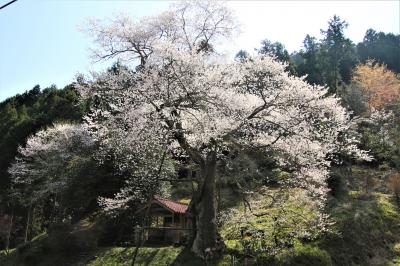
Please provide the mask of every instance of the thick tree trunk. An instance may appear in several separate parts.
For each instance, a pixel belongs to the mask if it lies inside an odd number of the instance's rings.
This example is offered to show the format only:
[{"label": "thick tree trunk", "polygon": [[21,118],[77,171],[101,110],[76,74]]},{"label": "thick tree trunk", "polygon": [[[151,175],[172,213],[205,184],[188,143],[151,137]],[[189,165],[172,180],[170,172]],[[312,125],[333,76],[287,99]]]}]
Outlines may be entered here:
[{"label": "thick tree trunk", "polygon": [[216,217],[217,204],[216,199],[216,155],[213,153],[207,156],[205,164],[201,168],[202,180],[201,185],[198,189],[197,194],[194,198],[194,202],[192,205],[192,212],[194,221],[194,237],[192,247],[192,251],[199,256],[206,259],[215,257],[220,255],[223,244],[218,236]]}]

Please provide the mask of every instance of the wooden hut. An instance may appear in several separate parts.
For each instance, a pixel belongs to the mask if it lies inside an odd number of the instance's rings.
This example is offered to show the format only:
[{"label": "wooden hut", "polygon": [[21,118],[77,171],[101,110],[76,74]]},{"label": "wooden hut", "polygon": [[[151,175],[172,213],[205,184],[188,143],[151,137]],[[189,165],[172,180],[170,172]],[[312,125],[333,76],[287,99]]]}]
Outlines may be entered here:
[{"label": "wooden hut", "polygon": [[135,231],[135,243],[158,244],[181,244],[186,242],[191,233],[192,227],[192,223],[191,219],[188,215],[188,205],[183,203],[177,202],[172,200],[159,197],[155,197],[136,213],[142,217],[142,226],[138,226]]}]

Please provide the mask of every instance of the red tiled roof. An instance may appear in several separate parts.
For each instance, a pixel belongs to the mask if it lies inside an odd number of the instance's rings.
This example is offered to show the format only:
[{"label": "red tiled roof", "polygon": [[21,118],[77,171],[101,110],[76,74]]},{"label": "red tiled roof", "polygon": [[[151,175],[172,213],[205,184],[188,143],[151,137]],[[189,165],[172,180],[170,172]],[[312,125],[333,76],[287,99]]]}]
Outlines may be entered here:
[{"label": "red tiled roof", "polygon": [[158,203],[176,213],[186,213],[187,209],[188,209],[188,205],[182,203],[176,202],[171,200],[158,197],[155,197],[154,200],[158,202]]}]

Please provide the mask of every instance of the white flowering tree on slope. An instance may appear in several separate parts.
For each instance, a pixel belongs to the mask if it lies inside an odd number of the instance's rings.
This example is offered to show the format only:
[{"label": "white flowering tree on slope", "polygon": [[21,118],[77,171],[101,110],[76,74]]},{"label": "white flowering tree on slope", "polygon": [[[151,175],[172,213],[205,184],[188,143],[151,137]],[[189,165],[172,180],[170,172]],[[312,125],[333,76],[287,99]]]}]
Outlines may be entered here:
[{"label": "white flowering tree on slope", "polygon": [[14,162],[8,170],[11,176],[13,190],[12,191],[14,198],[23,205],[28,207],[27,219],[25,233],[25,243],[27,240],[31,214],[35,208],[43,208],[44,204],[46,200],[52,200],[54,207],[50,214],[50,219],[55,220],[62,218],[60,215],[56,215],[57,208],[55,207],[60,203],[63,194],[71,184],[72,174],[76,166],[80,164],[84,165],[88,158],[91,158],[94,148],[94,143],[92,138],[84,126],[79,124],[58,123],[53,126],[46,129],[41,130],[27,138],[25,147],[18,147],[18,153]]},{"label": "white flowering tree on slope", "polygon": [[[200,175],[197,179],[198,186],[192,198],[190,210],[194,218],[195,233],[191,249],[199,256],[205,256],[206,251],[218,249],[220,244],[217,235],[215,189],[218,176],[217,167],[223,150],[232,144],[274,151],[277,161],[283,166],[291,170],[293,178],[284,181],[286,185],[304,188],[322,213],[327,192],[326,181],[330,164],[330,157],[338,148],[338,136],[349,128],[349,116],[336,97],[328,95],[325,88],[308,84],[301,78],[289,76],[285,69],[285,65],[268,56],[256,56],[237,62],[227,62],[212,51],[212,42],[222,36],[228,36],[233,29],[231,13],[219,2],[189,2],[180,4],[171,11],[136,23],[125,17],[119,17],[108,25],[103,25],[98,21],[89,23],[89,29],[99,46],[96,55],[102,58],[117,57],[126,59],[139,58],[140,63],[136,70],[121,67],[113,71],[94,73],[92,78],[80,78],[78,86],[83,96],[92,98],[93,107],[86,119],[88,126],[105,153],[112,152],[122,169],[131,171],[132,176],[126,187],[112,199],[101,199],[107,211],[127,207],[130,201],[142,197],[149,189],[155,194],[162,180],[172,171],[165,163],[167,157],[179,152],[185,153],[200,169]],[[363,156],[351,139],[347,141],[349,150]]]},{"label": "white flowering tree on slope", "polygon": [[15,161],[8,170],[11,176],[13,185],[16,191],[23,199],[27,205],[31,205],[42,200],[47,197],[61,193],[68,185],[69,181],[68,168],[76,158],[86,156],[90,156],[93,150],[94,143],[92,138],[84,126],[79,124],[58,123],[53,126],[38,132],[27,139],[25,147],[19,147]]}]

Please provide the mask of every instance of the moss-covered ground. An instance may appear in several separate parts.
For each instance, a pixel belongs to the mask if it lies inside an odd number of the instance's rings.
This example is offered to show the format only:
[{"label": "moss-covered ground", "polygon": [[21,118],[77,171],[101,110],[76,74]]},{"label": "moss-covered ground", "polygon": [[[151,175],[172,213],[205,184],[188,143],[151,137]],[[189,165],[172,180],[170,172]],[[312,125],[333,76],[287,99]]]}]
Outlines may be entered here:
[{"label": "moss-covered ground", "polygon": [[[194,257],[194,255],[188,250],[183,247],[178,247],[169,246],[165,247],[143,247],[139,249],[135,263],[135,265],[152,266],[170,265],[183,266],[189,265],[192,266],[201,266],[205,265],[203,261]],[[133,247],[111,247],[109,248],[105,248],[97,254],[95,258],[87,263],[88,266],[128,266],[132,265],[132,260],[135,248]],[[231,258],[228,254],[219,260],[212,263],[212,264],[220,266],[230,266]]]}]

